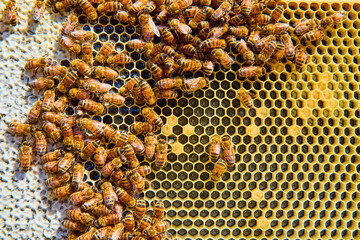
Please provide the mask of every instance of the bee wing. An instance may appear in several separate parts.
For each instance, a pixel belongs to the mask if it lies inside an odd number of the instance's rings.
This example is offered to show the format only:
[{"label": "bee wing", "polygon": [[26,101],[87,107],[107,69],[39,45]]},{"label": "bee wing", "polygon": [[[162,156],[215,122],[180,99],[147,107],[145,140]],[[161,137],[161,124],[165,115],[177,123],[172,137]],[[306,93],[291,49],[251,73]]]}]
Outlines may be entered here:
[{"label": "bee wing", "polygon": [[256,98],[258,96],[256,94],[249,92],[249,94],[252,98]]},{"label": "bee wing", "polygon": [[139,199],[140,195],[139,196],[139,192],[135,183],[132,183],[133,188],[134,196],[135,199]]},{"label": "bee wing", "polygon": [[150,25],[150,30],[152,30],[156,36],[160,37],[160,32],[158,28],[155,24],[151,16],[149,16],[148,21],[149,27]]},{"label": "bee wing", "polygon": [[189,34],[193,31],[192,30],[190,27],[183,23],[179,23],[178,28],[179,32],[183,34]]},{"label": "bee wing", "polygon": [[72,46],[73,45],[73,41],[69,38],[65,36],[61,36],[61,37],[63,41],[66,46]]}]

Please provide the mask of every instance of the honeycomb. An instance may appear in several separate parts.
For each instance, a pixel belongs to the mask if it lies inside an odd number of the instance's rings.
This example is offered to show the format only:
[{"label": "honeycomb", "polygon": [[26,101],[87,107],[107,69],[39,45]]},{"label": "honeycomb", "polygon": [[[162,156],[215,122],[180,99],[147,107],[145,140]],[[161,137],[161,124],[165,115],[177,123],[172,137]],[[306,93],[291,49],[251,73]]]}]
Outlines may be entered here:
[{"label": "honeycomb", "polygon": [[[338,239],[358,239],[360,215],[358,203],[360,177],[358,172],[359,150],[355,145],[359,143],[359,88],[357,64],[360,60],[359,50],[360,4],[282,2],[286,9],[281,21],[292,23],[304,18],[322,18],[335,11],[344,10],[349,16],[337,29],[328,31],[324,38],[307,46],[307,52],[312,59],[303,69],[297,69],[292,63],[281,63],[267,75],[251,81],[237,78],[235,73],[239,66],[235,64],[229,72],[217,65],[210,79],[210,87],[191,94],[182,93],[178,99],[158,100],[155,110],[162,118],[165,124],[160,134],[169,140],[172,149],[168,157],[168,164],[163,170],[147,175],[152,182],[152,189],[146,191],[144,198],[151,202],[156,199],[163,199],[167,212],[166,217],[173,222],[169,232],[180,239]],[[1,174],[0,219],[0,236],[9,239],[52,239],[55,235],[59,238],[67,233],[59,224],[64,215],[65,203],[51,202],[44,185],[45,175],[37,166],[26,174],[15,170],[20,139],[6,135],[0,142],[2,161],[0,165]],[[43,19],[38,28],[21,24],[19,33],[11,29],[4,30],[0,40],[6,43],[10,50],[1,50],[2,67],[0,77],[12,82],[0,84],[2,98],[0,113],[5,113],[4,121],[9,122],[18,115],[24,117],[35,99],[26,93],[26,80],[29,76],[21,77],[22,56],[53,51],[53,57],[65,66],[69,66],[69,55],[61,50],[56,41],[65,16],[56,15]],[[95,31],[99,40],[94,44],[95,54],[106,40],[115,40],[117,51],[127,50],[135,61],[120,71],[120,78],[115,81],[111,91],[115,92],[131,77],[140,76],[154,85],[142,54],[126,48],[124,44],[131,39],[141,38],[137,27],[126,25],[120,25],[110,17],[102,16],[95,25],[87,24],[85,15],[79,17],[82,29]],[[209,161],[207,152],[210,138],[213,134],[230,135],[236,148],[236,166],[225,173],[219,182],[210,181],[209,174],[214,164]],[[134,121],[143,121],[140,108],[128,97],[124,107],[109,106],[106,116],[90,116],[118,129],[127,130]],[[252,110],[245,109],[235,97],[236,90],[244,88],[258,94]],[[87,181],[97,185],[100,175],[90,162],[85,162]],[[5,123],[1,121],[1,134],[4,135]],[[25,1],[22,7],[31,6],[31,1]],[[69,107],[67,114],[72,115],[74,110]],[[33,31],[33,35],[26,33],[29,28]],[[17,54],[10,53],[12,48]],[[20,13],[25,14],[23,7]]]}]

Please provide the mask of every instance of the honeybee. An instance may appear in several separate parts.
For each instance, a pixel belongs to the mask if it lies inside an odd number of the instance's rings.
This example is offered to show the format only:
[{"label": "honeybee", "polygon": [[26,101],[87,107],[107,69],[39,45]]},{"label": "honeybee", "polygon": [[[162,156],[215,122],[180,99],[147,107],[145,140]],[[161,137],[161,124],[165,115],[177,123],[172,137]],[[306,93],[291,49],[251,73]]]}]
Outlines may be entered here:
[{"label": "honeybee", "polygon": [[149,62],[148,66],[150,71],[156,80],[159,80],[163,78],[164,74],[162,68],[160,67],[155,63],[151,62]]},{"label": "honeybee", "polygon": [[266,69],[262,67],[256,66],[249,66],[245,67],[242,67],[236,72],[239,77],[249,78],[254,77],[258,77],[263,75],[266,74]]},{"label": "honeybee", "polygon": [[[310,31],[306,33],[301,37],[301,41],[315,41],[323,38],[323,37],[325,33],[324,31],[319,29],[315,29],[315,30]],[[285,42],[283,39],[284,45],[285,43]],[[285,49],[286,49],[286,45],[285,44]],[[286,54],[286,50],[285,51],[285,56]]]},{"label": "honeybee", "polygon": [[130,232],[132,233],[134,231],[135,227],[135,220],[134,216],[132,212],[128,212],[124,218],[124,232]]},{"label": "honeybee", "polygon": [[106,108],[100,103],[98,103],[90,99],[84,99],[86,100],[81,100],[79,103],[80,106],[87,111],[93,112],[97,114],[104,114],[106,112]]},{"label": "honeybee", "polygon": [[228,1],[223,1],[217,9],[211,14],[210,19],[215,22],[225,15],[231,10],[232,4]]},{"label": "honeybee", "polygon": [[69,198],[70,202],[74,205],[79,205],[85,203],[85,202],[93,197],[94,197],[95,193],[94,192],[90,187],[86,187],[86,188],[80,191],[73,193]]},{"label": "honeybee", "polygon": [[187,59],[180,59],[175,63],[177,63],[182,71],[197,71],[201,70],[202,66],[202,65],[201,61],[197,60]]},{"label": "honeybee", "polygon": [[160,53],[158,54],[151,59],[152,62],[158,65],[163,65],[166,57],[167,57],[167,54],[165,53]]},{"label": "honeybee", "polygon": [[165,27],[158,27],[160,30],[161,36],[164,42],[168,45],[174,45],[175,41],[175,37],[174,35],[169,28]]},{"label": "honeybee", "polygon": [[219,181],[221,178],[226,169],[226,162],[222,159],[220,159],[215,163],[214,168],[210,175],[210,178],[214,181]]},{"label": "honeybee", "polygon": [[94,97],[93,93],[90,92],[83,89],[72,88],[71,90],[70,88],[69,94],[70,98],[81,100],[90,99]]},{"label": "honeybee", "polygon": [[145,189],[146,183],[144,179],[137,171],[134,170],[129,173],[129,177],[130,181],[134,184],[135,197],[136,196],[140,193]]},{"label": "honeybee", "polygon": [[130,130],[133,134],[138,135],[147,133],[154,132],[158,131],[158,128],[150,123],[146,122],[135,122],[134,124],[130,126]]},{"label": "honeybee", "polygon": [[82,43],[82,54],[83,52],[82,60],[86,63],[91,66],[93,65],[93,61],[94,61],[92,53],[93,51],[93,44],[91,42],[87,41],[86,41]]},{"label": "honeybee", "polygon": [[73,128],[74,137],[74,141],[73,150],[75,154],[79,154],[83,151],[84,147],[84,134],[81,128],[75,124],[75,126]]},{"label": "honeybee", "polygon": [[107,92],[111,89],[112,85],[104,83],[100,83],[99,81],[95,79],[90,79],[92,80],[85,80],[81,82],[81,84],[84,88],[84,89],[93,93],[100,94],[106,93]]},{"label": "honeybee", "polygon": [[85,14],[86,14],[88,19],[90,23],[94,22],[98,17],[96,10],[92,4],[87,0],[78,0],[77,3]]},{"label": "honeybee", "polygon": [[75,163],[74,168],[73,166],[72,180],[72,184],[75,189],[79,189],[79,187],[83,182],[84,175],[85,169],[83,165],[79,163]]},{"label": "honeybee", "polygon": [[253,26],[261,26],[269,24],[271,21],[271,17],[269,15],[263,14],[259,14],[261,15],[258,15],[254,17],[250,20],[250,25]]},{"label": "honeybee", "polygon": [[138,230],[143,231],[150,228],[152,223],[152,217],[147,214],[146,213],[140,221],[138,225]]},{"label": "honeybee", "polygon": [[54,86],[54,81],[52,79],[48,78],[37,78],[37,79],[30,81],[29,84],[30,88],[37,90],[47,89],[49,88],[53,88]]},{"label": "honeybee", "polygon": [[64,117],[65,119],[65,115],[61,113],[47,112],[43,112],[41,116],[42,120],[44,120],[48,121],[57,125],[60,125],[60,122]]},{"label": "honeybee", "polygon": [[[101,193],[95,193],[94,197],[93,197],[82,204],[81,209],[83,211],[87,211],[91,210],[103,201],[103,197]],[[111,212],[111,210],[108,211]]]},{"label": "honeybee", "polygon": [[174,66],[175,62],[173,57],[167,56],[164,61],[165,68],[172,68]]},{"label": "honeybee", "polygon": [[67,11],[73,6],[75,5],[76,1],[74,0],[61,0],[57,2],[56,2],[55,6],[55,10],[60,12]]},{"label": "honeybee", "polygon": [[197,53],[197,50],[193,45],[189,44],[185,44],[187,45],[182,45],[184,46],[180,47],[180,51],[187,55],[190,55],[191,56]]},{"label": "honeybee", "polygon": [[81,158],[84,160],[91,158],[95,153],[96,151],[100,146],[100,141],[98,140],[92,140],[87,144],[81,153]]},{"label": "honeybee", "polygon": [[271,58],[272,59],[273,59],[275,63],[279,62],[284,55],[285,51],[285,46],[282,41],[278,41],[275,50]]},{"label": "honeybee", "polygon": [[137,19],[128,12],[123,10],[118,10],[114,15],[114,19],[118,20],[121,23],[126,23],[135,24]]},{"label": "honeybee", "polygon": [[156,104],[156,100],[155,95],[151,87],[146,81],[141,79],[140,82],[141,91],[142,95],[144,98],[146,104],[150,106],[154,106]]},{"label": "honeybee", "polygon": [[120,158],[115,158],[113,159],[104,166],[101,171],[103,176],[105,177],[105,178],[110,176],[113,173],[114,169],[120,167],[122,164],[122,162]]},{"label": "honeybee", "polygon": [[60,130],[62,131],[63,139],[64,146],[68,148],[73,146],[74,144],[74,136],[73,127],[75,124],[75,122],[73,118],[65,118],[60,121]]},{"label": "honeybee", "polygon": [[[189,8],[185,10],[186,17],[192,18],[189,22],[189,26],[193,29],[197,29],[198,25],[198,23],[205,20],[207,16],[207,12],[206,8],[203,8],[201,9],[195,6],[193,8]],[[190,11],[187,11],[188,10]]]},{"label": "honeybee", "polygon": [[105,151],[105,148],[103,147],[99,147],[96,152],[94,156],[94,162],[97,169],[102,169],[104,166],[106,161],[107,155]]},{"label": "honeybee", "polygon": [[66,93],[75,83],[77,79],[78,75],[76,71],[70,70],[72,71],[68,71],[68,72],[61,82],[60,82],[56,88],[59,92],[64,93]]},{"label": "honeybee", "polygon": [[97,240],[107,239],[108,236],[111,230],[111,227],[109,226],[105,226],[107,227],[103,227],[99,229],[97,229],[92,237],[92,239]]},{"label": "honeybee", "polygon": [[226,47],[226,41],[223,39],[211,38],[206,40],[205,40],[200,44],[200,48],[220,48],[225,49]]},{"label": "honeybee", "polygon": [[38,58],[30,60],[24,65],[24,69],[27,70],[32,69],[43,68],[48,66],[52,64],[53,62],[54,61],[50,58],[42,57],[40,58]]},{"label": "honeybee", "polygon": [[79,23],[78,18],[76,15],[72,14],[70,14],[67,19],[61,31],[66,35],[68,35],[77,27]]},{"label": "honeybee", "polygon": [[160,128],[164,125],[162,120],[158,114],[155,111],[149,107],[146,107],[142,109],[142,113],[145,118],[148,121],[152,124]]},{"label": "honeybee", "polygon": [[167,142],[163,139],[159,139],[156,147],[155,160],[155,166],[159,169],[163,168],[167,163],[167,155],[168,149]]},{"label": "honeybee", "polygon": [[111,148],[105,151],[106,156],[106,160],[107,158],[108,160],[116,158],[121,156],[121,150],[124,148],[120,147],[113,147],[115,148]]},{"label": "honeybee", "polygon": [[67,183],[63,186],[59,187],[52,190],[52,194],[54,198],[63,199],[69,197],[74,191],[71,184],[69,183]]},{"label": "honeybee", "polygon": [[132,90],[132,94],[134,98],[134,100],[136,104],[141,106],[142,105],[145,103],[144,97],[142,93],[141,88],[139,84],[135,84]]},{"label": "honeybee", "polygon": [[243,89],[239,89],[236,95],[239,100],[240,98],[240,100],[245,107],[251,109],[253,108],[253,105],[252,98],[255,98],[256,96],[256,95]]},{"label": "honeybee", "polygon": [[47,147],[46,135],[45,134],[43,131],[36,131],[35,133],[36,145],[35,150],[36,148],[36,152],[39,156],[43,156],[46,153]]},{"label": "honeybee", "polygon": [[145,41],[148,42],[152,39],[154,35],[160,37],[160,32],[156,25],[155,24],[151,16],[148,14],[142,13],[138,18],[139,23],[142,29],[142,35]]},{"label": "honeybee", "polygon": [[59,160],[58,165],[58,171],[62,174],[63,174],[69,170],[73,163],[74,163],[75,159],[74,155],[71,153],[66,153],[64,157],[63,158]]},{"label": "honeybee", "polygon": [[248,35],[249,31],[249,29],[247,27],[243,26],[238,26],[236,27],[229,27],[229,34],[234,35],[236,37],[244,37]]},{"label": "honeybee", "polygon": [[265,45],[262,49],[259,55],[258,54],[257,62],[261,65],[265,64],[265,63],[272,55],[276,48],[277,43],[275,42],[277,41],[271,41],[266,44]]},{"label": "honeybee", "polygon": [[144,50],[145,48],[145,46],[150,46],[151,44],[139,39],[133,39],[129,41],[126,44],[126,46],[135,50]]},{"label": "honeybee", "polygon": [[145,139],[144,145],[145,151],[145,155],[146,159],[151,160],[155,153],[155,149],[157,142],[157,141],[153,133],[147,133]]},{"label": "honeybee", "polygon": [[56,112],[62,112],[67,108],[69,101],[69,99],[65,96],[61,96],[63,97],[58,98],[58,100],[54,102],[53,107],[52,105],[52,110]]},{"label": "honeybee", "polygon": [[174,29],[174,30],[180,34],[190,34],[192,31],[192,29],[187,25],[181,22],[180,21],[180,20],[173,18],[175,19],[173,19],[169,22],[169,26]]},{"label": "honeybee", "polygon": [[[112,213],[112,210],[111,210],[103,204],[98,203],[98,204],[91,209],[91,215],[98,217],[100,216],[104,216]],[[104,198],[101,198],[101,203],[103,199]]]},{"label": "honeybee", "polygon": [[262,11],[266,8],[266,4],[262,2],[259,2],[255,4],[251,7],[250,15],[249,13],[250,16],[254,16],[259,14],[263,12]]},{"label": "honeybee", "polygon": [[[155,57],[158,54],[162,52],[165,46],[165,44],[161,42],[160,43],[153,45],[155,44],[147,43],[147,45],[145,47],[147,48],[144,55],[145,58],[148,59]],[[164,51],[165,53],[169,55],[165,50]]]},{"label": "honeybee", "polygon": [[266,34],[270,35],[271,34],[280,34],[288,30],[290,26],[288,24],[284,23],[276,23],[274,24],[269,24],[263,27],[262,30],[263,33]]},{"label": "honeybee", "polygon": [[[129,164],[130,165],[130,162],[136,162],[137,160],[135,152],[132,146],[128,143],[126,143],[123,148],[123,154],[126,159],[129,163]],[[129,167],[131,166],[128,167],[131,168]]]},{"label": "honeybee", "polygon": [[285,9],[284,8],[282,5],[277,5],[275,9],[274,9],[270,15],[270,17],[274,20],[272,21],[277,22],[281,17]]},{"label": "honeybee", "polygon": [[314,19],[307,19],[309,20],[304,20],[294,23],[294,32],[296,35],[300,35],[304,34],[309,31],[317,27],[318,24],[317,23]]},{"label": "honeybee", "polygon": [[[90,240],[92,239],[94,234],[96,233],[94,232],[98,229],[94,227],[90,227],[90,229],[85,233],[77,237],[75,240]],[[69,238],[68,236],[68,240],[72,240]]]},{"label": "honeybee", "polygon": [[85,62],[83,60],[77,59],[75,59],[71,61],[71,67],[72,67],[76,70],[81,74],[85,76],[90,76],[92,72],[92,68]]},{"label": "honeybee", "polygon": [[132,90],[134,86],[134,85],[139,83],[139,78],[137,77],[133,77],[135,78],[132,78],[122,86],[119,90],[119,94],[123,95],[124,96],[128,96]]},{"label": "honeybee", "polygon": [[50,152],[44,155],[40,158],[40,162],[43,164],[47,163],[48,162],[56,161],[63,157],[64,155],[64,154],[63,150],[59,149],[57,150],[56,150],[52,152]]},{"label": "honeybee", "polygon": [[285,47],[285,57],[291,60],[294,57],[295,53],[295,48],[291,39],[290,35],[287,33],[281,35],[281,39]]},{"label": "honeybee", "polygon": [[113,68],[119,65],[122,65],[127,64],[133,62],[133,59],[127,54],[123,52],[121,53],[119,53],[114,56],[112,56],[107,59],[107,63]]},{"label": "honeybee", "polygon": [[[135,206],[136,202],[136,200],[126,192],[123,188],[120,187],[116,189],[116,194],[119,200],[127,206],[127,207],[132,208]],[[126,217],[125,220],[126,222]]]},{"label": "honeybee", "polygon": [[73,31],[73,29],[70,33],[70,36],[78,41],[83,42],[83,41],[94,42],[97,38],[96,34],[90,31],[83,30],[79,30]]},{"label": "honeybee", "polygon": [[118,72],[108,67],[98,66],[94,67],[93,68],[93,75],[96,79],[97,78],[101,79],[105,81],[109,80],[113,80],[119,76]]},{"label": "honeybee", "polygon": [[121,10],[122,6],[123,5],[119,2],[115,1],[109,1],[101,4],[97,7],[97,11],[101,14],[104,14],[119,11],[117,10]]},{"label": "honeybee", "polygon": [[[241,3],[240,7],[241,13],[245,16],[249,16],[249,14],[251,13],[252,7],[253,9],[255,6],[253,7],[254,3],[254,1],[250,0],[245,0]],[[256,12],[258,10],[257,8]],[[256,15],[255,13],[254,15]]]},{"label": "honeybee", "polygon": [[219,158],[221,151],[221,140],[219,136],[217,135],[211,137],[211,144],[209,150],[209,156],[210,160],[214,162],[215,161]]},{"label": "honeybee", "polygon": [[42,124],[42,129],[48,134],[49,134],[54,141],[57,142],[60,140],[61,136],[61,132],[56,126],[56,125],[48,121],[43,121]]},{"label": "honeybee", "polygon": [[307,63],[308,63],[308,56],[304,48],[301,47],[297,47],[296,49],[295,56],[294,60],[296,65],[297,66],[301,68],[302,67]]},{"label": "honeybee", "polygon": [[93,219],[93,217],[88,213],[82,212],[80,208],[76,207],[78,208],[76,208],[69,210],[66,211],[66,217],[67,217],[72,220],[78,221],[83,224],[89,224]]},{"label": "honeybee", "polygon": [[45,2],[41,0],[37,0],[34,5],[33,15],[33,19],[35,23],[39,22],[41,19],[44,13],[45,9]]},{"label": "honeybee", "polygon": [[[268,43],[272,41],[276,41],[276,37],[274,35],[271,35],[267,36],[258,40],[255,45],[257,50],[260,51],[264,48],[264,46],[268,44]],[[287,34],[286,32],[285,34]]]},{"label": "honeybee", "polygon": [[34,157],[33,154],[33,148],[30,144],[29,142],[23,142],[22,147],[21,145],[20,158],[20,169],[24,171],[28,171],[29,170]]},{"label": "honeybee", "polygon": [[170,46],[164,46],[162,49],[162,51],[168,55],[170,57],[175,57],[176,53],[176,51]]},{"label": "honeybee", "polygon": [[237,42],[236,47],[237,51],[242,54],[245,61],[249,64],[253,64],[255,60],[255,58],[254,54],[243,39],[241,39],[241,40]]},{"label": "honeybee", "polygon": [[156,17],[156,21],[160,23],[163,23],[167,21],[171,16],[167,9],[165,7],[164,9],[160,11],[158,15]]},{"label": "honeybee", "polygon": [[42,110],[45,111],[50,111],[53,106],[53,105],[55,101],[55,92],[52,90],[48,90],[44,92],[44,98],[42,102]]},{"label": "honeybee", "polygon": [[34,126],[29,124],[22,123],[17,121],[12,121],[14,122],[9,123],[9,130],[12,134],[19,135],[27,135],[31,133],[36,131],[38,129]]},{"label": "honeybee", "polygon": [[50,161],[45,163],[44,162],[43,168],[45,172],[50,173],[56,173],[58,170],[58,162],[56,161]]},{"label": "honeybee", "polygon": [[67,67],[63,66],[50,65],[52,66],[45,67],[43,70],[45,76],[57,76],[64,77],[66,74],[68,70]]},{"label": "honeybee", "polygon": [[166,78],[159,81],[155,83],[156,88],[161,89],[170,89],[180,87],[184,81],[184,79],[180,77],[176,77],[174,78]]},{"label": "honeybee", "polygon": [[119,223],[115,225],[111,230],[108,235],[108,240],[115,240],[120,239],[120,237],[122,234],[124,230],[124,227],[123,223]]},{"label": "honeybee", "polygon": [[72,39],[66,36],[62,35],[59,40],[59,44],[63,47],[67,49],[72,53],[76,55],[78,55],[81,51],[81,46],[73,41]]},{"label": "honeybee", "polygon": [[114,51],[115,47],[115,42],[111,40],[103,44],[95,58],[95,62],[96,61],[103,64],[105,63],[105,61],[110,54]]},{"label": "honeybee", "polygon": [[326,29],[330,27],[334,27],[334,25],[343,21],[346,17],[346,15],[344,11],[339,11],[332,14],[333,15],[328,16],[321,20],[321,27],[324,29]]},{"label": "honeybee", "polygon": [[104,226],[117,224],[121,222],[122,218],[122,216],[115,213],[110,214],[105,216],[102,216],[98,218],[97,223],[100,226]]},{"label": "honeybee", "polygon": [[[226,162],[228,167],[230,167],[234,166],[235,162],[235,153],[234,146],[229,136],[223,136],[221,140],[222,153],[222,157]],[[243,101],[244,105],[246,104]],[[241,99],[242,101],[245,99]],[[248,103],[247,101],[246,105]]]},{"label": "honeybee", "polygon": [[115,105],[119,105],[119,106],[124,104],[125,102],[125,98],[122,96],[118,94],[112,93],[106,93],[100,97],[100,101],[103,103],[113,104]]},{"label": "honeybee", "polygon": [[9,0],[5,6],[3,20],[4,18],[4,23],[7,24],[15,25],[19,23],[20,21],[20,17],[18,16],[17,9],[17,5],[15,0]]},{"label": "honeybee", "polygon": [[82,224],[79,222],[71,220],[64,220],[62,223],[63,227],[69,230],[82,232],[86,232],[87,228],[88,228],[87,226]]},{"label": "honeybee", "polygon": [[164,232],[170,227],[170,223],[168,221],[164,221],[160,220],[161,221],[158,221],[152,226],[144,230],[143,229],[143,233],[146,238],[150,238],[154,237],[160,233]]},{"label": "honeybee", "polygon": [[42,100],[41,102],[41,100],[37,100],[34,104],[32,108],[30,110],[28,114],[27,119],[29,123],[33,123],[37,122],[38,119],[41,113]]},{"label": "honeybee", "polygon": [[136,202],[134,213],[135,220],[136,219],[142,219],[142,218],[145,214],[147,210],[146,203],[147,202],[143,199],[137,199]]},{"label": "honeybee", "polygon": [[260,35],[261,31],[256,29],[254,29],[250,34],[248,40],[248,42],[253,49],[256,47],[257,43],[260,39],[261,38]]},{"label": "honeybee", "polygon": [[162,200],[157,200],[155,204],[154,209],[153,217],[155,220],[159,220],[163,219],[165,210],[165,208],[164,204]]},{"label": "honeybee", "polygon": [[53,177],[47,179],[45,183],[46,186],[52,189],[59,187],[62,183],[65,183],[70,181],[70,174],[66,172],[67,173],[65,173],[61,175],[57,175]]},{"label": "honeybee", "polygon": [[133,134],[129,134],[128,141],[134,150],[137,154],[142,156],[142,154],[143,156],[145,152],[145,148],[144,145],[141,140],[134,135]]},{"label": "honeybee", "polygon": [[145,8],[146,4],[150,1],[148,0],[139,0],[133,3],[132,4],[129,9],[129,12],[133,14],[137,14],[138,13]]},{"label": "honeybee", "polygon": [[211,51],[212,56],[225,68],[228,69],[232,66],[231,65],[235,63],[234,59],[226,52],[224,50],[217,48]]},{"label": "honeybee", "polygon": [[103,184],[102,182],[101,188],[103,191],[103,196],[104,202],[107,207],[112,210],[114,207],[115,202],[119,199],[118,198],[114,191],[113,187],[110,182],[104,182]]},{"label": "honeybee", "polygon": [[229,24],[234,25],[238,25],[236,26],[242,25],[246,23],[247,19],[244,15],[239,14],[237,15],[236,15],[230,18],[229,23]]}]

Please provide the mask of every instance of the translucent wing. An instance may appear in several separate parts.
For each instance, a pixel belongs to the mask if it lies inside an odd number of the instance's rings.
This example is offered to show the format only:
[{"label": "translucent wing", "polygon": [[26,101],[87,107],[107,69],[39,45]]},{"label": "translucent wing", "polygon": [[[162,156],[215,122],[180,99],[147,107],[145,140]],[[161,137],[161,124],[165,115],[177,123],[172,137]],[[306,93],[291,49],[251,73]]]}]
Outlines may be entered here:
[{"label": "translucent wing", "polygon": [[156,36],[160,37],[160,33],[158,28],[155,24],[151,16],[149,14],[148,23],[149,25],[151,30],[153,31]]}]

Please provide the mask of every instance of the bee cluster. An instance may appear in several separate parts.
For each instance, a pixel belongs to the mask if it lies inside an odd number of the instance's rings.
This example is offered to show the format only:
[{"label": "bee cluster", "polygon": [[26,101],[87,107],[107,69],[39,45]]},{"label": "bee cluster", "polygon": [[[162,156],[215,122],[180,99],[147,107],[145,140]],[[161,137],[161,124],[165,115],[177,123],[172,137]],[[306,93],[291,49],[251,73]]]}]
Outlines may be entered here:
[{"label": "bee cluster", "polygon": [[[27,123],[16,122],[10,123],[10,131],[14,134],[32,137],[36,140],[25,141],[21,146],[20,169],[29,170],[35,155],[39,156],[44,170],[52,175],[46,182],[55,198],[68,199],[76,207],[67,212],[68,219],[63,222],[64,227],[71,231],[68,239],[167,239],[169,223],[163,219],[164,207],[161,201],[156,202],[153,217],[147,214],[146,202],[138,196],[149,185],[144,177],[153,170],[150,166],[140,166],[138,155],[150,160],[155,156],[154,169],[158,170],[164,167],[167,161],[168,145],[164,139],[157,139],[155,135],[164,125],[162,119],[153,109],[158,99],[178,98],[178,90],[190,93],[208,86],[216,62],[226,70],[235,70],[240,79],[259,77],[266,74],[266,68],[278,63],[284,59],[294,62],[298,67],[302,67],[309,61],[304,46],[294,46],[292,38],[296,35],[304,42],[314,41],[322,38],[327,30],[347,17],[343,12],[337,12],[319,21],[313,19],[297,22],[292,30],[289,24],[279,22],[285,8],[280,3],[269,13],[268,2],[248,0],[239,1],[201,0],[139,0],[134,2],[127,0],[116,1],[94,0],[63,0],[52,3],[56,11],[65,12],[78,7],[85,13],[89,22],[94,23],[101,14],[113,14],[113,18],[121,23],[139,24],[143,39],[133,39],[126,43],[128,48],[141,51],[148,61],[147,66],[156,81],[154,90],[146,80],[136,77],[132,78],[115,93],[110,93],[111,85],[107,82],[116,80],[119,76],[118,70],[134,60],[125,52],[116,52],[113,40],[104,43],[95,57],[92,45],[97,38],[96,34],[90,31],[76,29],[80,22],[75,14],[69,15],[61,31],[59,44],[77,58],[71,61],[70,68],[59,65],[51,59],[44,57],[31,60],[23,67],[27,70],[42,70],[43,76],[29,82],[31,88],[44,92],[43,97],[36,102],[28,114]],[[144,106],[141,112],[146,121],[137,122],[130,126],[130,132],[116,130],[107,124],[86,117],[90,114],[104,115],[110,105],[120,106],[125,104],[126,98],[131,95],[138,106]],[[216,162],[210,178],[215,181],[220,180],[227,167],[235,165],[235,149],[229,137],[212,136],[209,152],[209,159]],[[83,181],[85,172],[82,161],[92,161],[103,177],[98,186],[94,187]],[[15,24],[18,19],[15,0],[10,0],[4,11],[8,23]],[[252,99],[255,95],[240,88],[236,95],[247,108],[253,108]],[[45,9],[42,1],[36,1],[34,20],[39,21]],[[70,104],[77,107],[74,115],[67,115],[66,110]],[[241,55],[240,67],[234,61],[233,52]],[[48,152],[50,138],[57,150]],[[126,207],[135,211],[131,212],[124,211]],[[140,140],[139,135],[144,135],[144,142]]]}]

